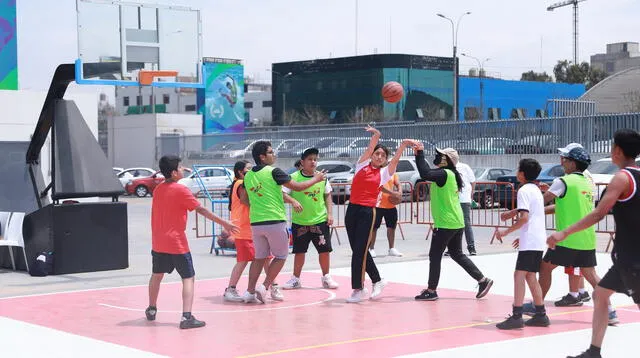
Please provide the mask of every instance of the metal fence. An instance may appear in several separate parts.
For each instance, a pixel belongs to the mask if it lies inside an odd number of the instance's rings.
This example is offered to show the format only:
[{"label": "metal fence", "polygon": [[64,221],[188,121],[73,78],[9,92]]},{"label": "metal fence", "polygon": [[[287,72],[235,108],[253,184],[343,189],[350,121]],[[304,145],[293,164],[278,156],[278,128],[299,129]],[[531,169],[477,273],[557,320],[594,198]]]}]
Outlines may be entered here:
[{"label": "metal fence", "polygon": [[[555,153],[557,148],[572,142],[582,143],[591,153],[607,153],[610,149],[612,135],[617,129],[626,128],[640,129],[640,113],[620,114],[567,117],[457,122],[385,122],[377,124],[383,135],[386,144],[394,151],[402,138],[415,138],[425,142],[425,147],[454,147],[463,155],[529,154]],[[369,136],[363,129],[363,124],[348,125],[248,128],[244,132],[190,136],[157,137],[157,155],[176,154],[188,160],[208,160],[250,158],[251,147],[256,140],[270,140],[279,157],[284,158],[298,157],[303,148],[317,146],[324,158],[356,158],[365,150]]]}]

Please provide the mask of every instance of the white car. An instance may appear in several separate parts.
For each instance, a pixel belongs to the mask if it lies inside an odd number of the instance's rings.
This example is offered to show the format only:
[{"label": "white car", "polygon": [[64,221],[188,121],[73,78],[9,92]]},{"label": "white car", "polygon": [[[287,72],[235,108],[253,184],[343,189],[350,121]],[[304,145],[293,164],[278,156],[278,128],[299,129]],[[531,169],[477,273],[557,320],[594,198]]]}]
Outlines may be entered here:
[{"label": "white car", "polygon": [[156,170],[149,168],[128,168],[121,171],[116,175],[118,179],[121,183],[124,188],[128,182],[135,179],[152,176],[156,171]]},{"label": "white car", "polygon": [[[597,184],[609,184],[615,174],[619,169],[611,160],[611,158],[604,158],[599,160],[590,166],[588,170],[592,175],[594,182],[598,187],[598,191],[596,195],[595,201],[598,202],[606,186]],[[640,159],[637,159],[635,164],[640,166]]]},{"label": "white car", "polygon": [[184,185],[196,196],[200,196],[204,193],[204,189],[215,194],[212,196],[221,197],[226,197],[226,191],[232,182],[234,177],[233,172],[225,167],[219,167],[214,166],[210,167],[200,167],[190,175],[178,181],[178,183]]}]

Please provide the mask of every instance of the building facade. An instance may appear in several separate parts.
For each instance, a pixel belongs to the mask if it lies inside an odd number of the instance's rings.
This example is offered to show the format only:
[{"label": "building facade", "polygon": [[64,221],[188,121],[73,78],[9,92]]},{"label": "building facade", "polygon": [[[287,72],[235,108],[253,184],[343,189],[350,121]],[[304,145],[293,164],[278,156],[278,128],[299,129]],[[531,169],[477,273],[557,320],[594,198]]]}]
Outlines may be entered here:
[{"label": "building facade", "polygon": [[601,70],[610,75],[631,68],[640,66],[640,47],[638,42],[624,42],[620,43],[606,44],[606,54],[596,54],[591,56],[591,67]]},{"label": "building facade", "polygon": [[126,115],[150,113],[176,113],[193,114],[197,113],[197,100],[195,90],[187,88],[156,88],[149,86],[143,86],[141,87],[116,87],[115,96],[115,106],[117,115]]}]

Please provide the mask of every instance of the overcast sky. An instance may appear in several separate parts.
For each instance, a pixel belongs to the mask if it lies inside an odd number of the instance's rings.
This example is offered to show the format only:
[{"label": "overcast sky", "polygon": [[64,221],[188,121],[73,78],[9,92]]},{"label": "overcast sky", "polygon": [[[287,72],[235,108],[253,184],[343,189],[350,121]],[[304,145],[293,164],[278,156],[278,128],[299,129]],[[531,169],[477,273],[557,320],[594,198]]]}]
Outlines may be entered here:
[{"label": "overcast sky", "polygon": [[[444,1],[418,0],[359,0],[357,54],[396,53],[442,56],[451,56],[452,39],[450,22],[435,16],[440,13],[456,18],[466,11],[473,12],[461,21],[458,38],[459,52],[482,58],[491,58],[484,66],[488,73],[507,79],[519,79],[521,73],[530,70],[551,72],[557,59],[572,59],[572,5],[549,12],[545,8],[556,0],[466,0]],[[246,74],[262,81],[270,81],[270,75],[266,70],[271,63],[322,58],[351,56],[355,55],[355,0],[162,0],[158,3],[191,6],[202,10],[204,56],[243,59]],[[75,0],[18,0],[19,81],[21,89],[47,89],[55,66],[60,63],[71,62],[77,57],[77,45]],[[580,4],[579,60],[589,61],[589,55],[605,52],[607,42],[640,41],[640,0],[588,0]],[[460,61],[461,74],[478,65],[474,60],[462,57]]]}]

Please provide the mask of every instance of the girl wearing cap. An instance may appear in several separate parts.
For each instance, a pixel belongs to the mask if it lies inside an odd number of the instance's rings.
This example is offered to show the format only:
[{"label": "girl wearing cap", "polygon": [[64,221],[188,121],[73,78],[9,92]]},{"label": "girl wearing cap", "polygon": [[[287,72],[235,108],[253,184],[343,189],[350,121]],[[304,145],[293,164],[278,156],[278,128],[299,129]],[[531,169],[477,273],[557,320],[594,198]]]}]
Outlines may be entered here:
[{"label": "girl wearing cap", "polygon": [[387,161],[389,149],[377,143],[381,135],[377,129],[369,126],[365,130],[373,134],[366,150],[359,159],[356,168],[354,177],[352,181],[350,198],[345,217],[345,225],[352,252],[351,267],[352,287],[353,291],[347,302],[354,303],[362,301],[368,292],[364,286],[365,272],[369,275],[373,284],[370,299],[376,299],[381,293],[387,281],[382,280],[375,264],[368,250],[370,245],[371,235],[374,226],[376,214],[376,206],[379,200],[381,187],[392,178],[390,177],[395,173],[398,162],[404,150],[414,142],[410,140],[404,140],[387,166],[382,168]]},{"label": "girl wearing cap", "polygon": [[415,297],[416,300],[433,301],[439,299],[436,291],[439,281],[442,257],[446,247],[453,260],[457,263],[471,276],[478,282],[479,288],[476,298],[482,298],[487,294],[493,284],[493,280],[486,278],[476,266],[462,251],[462,238],[465,227],[462,210],[460,205],[458,193],[464,185],[462,178],[456,167],[459,157],[457,151],[451,148],[442,149],[436,149],[436,155],[433,163],[439,168],[431,170],[424,157],[424,146],[421,141],[414,141],[415,159],[418,170],[422,179],[433,182],[430,189],[431,201],[431,210],[434,221],[434,229],[429,254],[430,267],[429,272],[428,287]]}]

